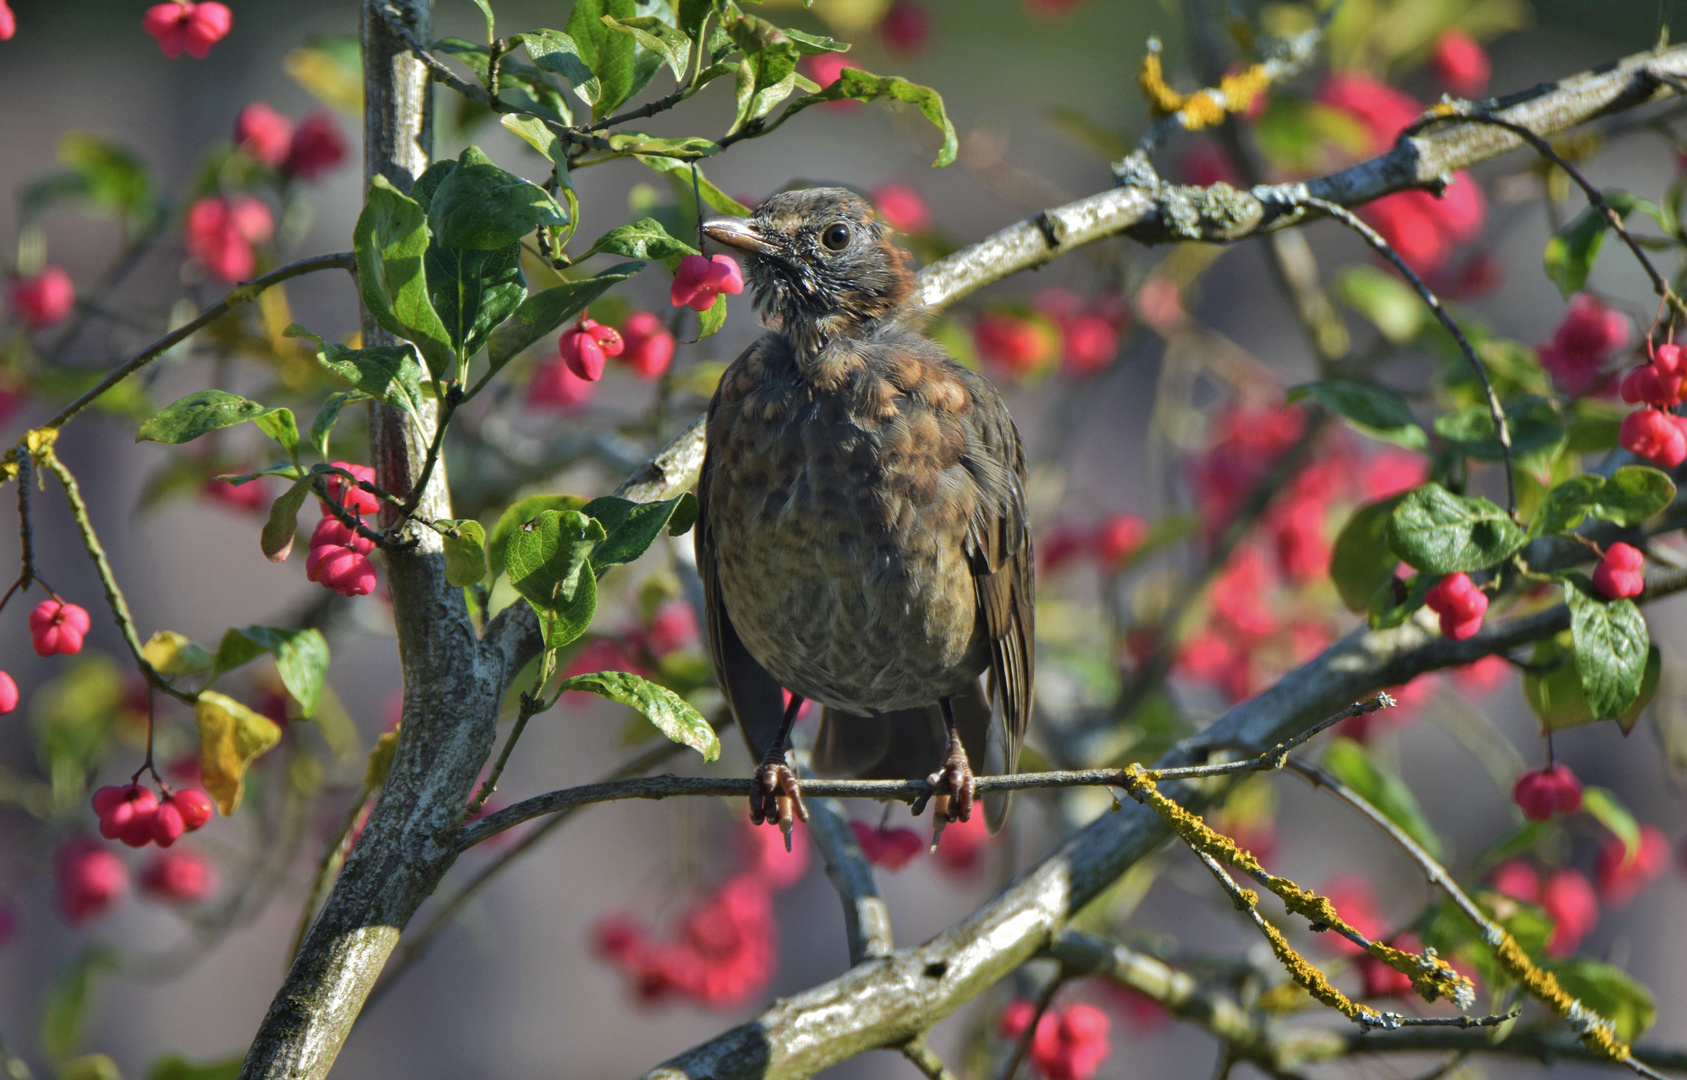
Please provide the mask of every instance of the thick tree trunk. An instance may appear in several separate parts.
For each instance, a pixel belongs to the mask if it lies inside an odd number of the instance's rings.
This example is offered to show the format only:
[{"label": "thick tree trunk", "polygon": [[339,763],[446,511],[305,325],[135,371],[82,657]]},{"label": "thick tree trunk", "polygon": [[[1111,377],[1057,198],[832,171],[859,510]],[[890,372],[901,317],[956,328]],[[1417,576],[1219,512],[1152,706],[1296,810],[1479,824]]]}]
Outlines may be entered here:
[{"label": "thick tree trunk", "polygon": [[[245,1080],[326,1076],[406,923],[454,861],[452,838],[479,773],[490,754],[506,674],[522,657],[477,640],[460,591],[447,584],[439,537],[430,529],[416,529],[417,547],[384,558],[404,676],[403,728],[391,772],[361,838],[309,932],[254,1041],[240,1075]],[[378,9],[384,0],[363,0],[362,45],[365,79],[365,177],[381,174],[405,190],[429,163],[431,151],[431,93],[425,70],[390,32]],[[418,478],[433,429],[431,412],[418,425],[397,409],[378,407],[371,413],[371,451],[379,483],[388,490],[406,494]],[[443,466],[435,469],[418,512],[431,519],[451,515]],[[431,0],[396,0],[395,5],[420,38],[430,38]],[[371,345],[392,343],[364,313],[363,338]]]}]

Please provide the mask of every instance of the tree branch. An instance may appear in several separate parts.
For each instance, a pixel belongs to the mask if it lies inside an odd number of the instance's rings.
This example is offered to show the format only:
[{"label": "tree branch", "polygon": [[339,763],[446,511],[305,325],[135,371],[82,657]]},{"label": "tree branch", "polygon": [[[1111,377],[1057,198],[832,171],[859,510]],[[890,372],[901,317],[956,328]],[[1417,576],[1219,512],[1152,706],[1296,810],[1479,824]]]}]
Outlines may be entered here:
[{"label": "tree branch", "polygon": [[[831,981],[779,1001],[756,1018],[647,1072],[646,1080],[795,1080],[873,1048],[899,1045],[938,1022],[1056,940],[1067,920],[1170,835],[1156,813],[1140,804],[1128,803],[1079,831],[985,905],[931,941],[861,965]],[[1568,609],[1558,606],[1533,616],[1501,622],[1462,642],[1450,641],[1416,620],[1385,631],[1356,630],[1258,696],[1232,708],[1201,733],[1183,741],[1160,762],[1167,768],[1199,763],[1211,749],[1226,746],[1270,747],[1294,738],[1340,707],[1382,687],[1398,685],[1428,671],[1463,665],[1557,632],[1568,625]],[[1218,794],[1209,784],[1201,789],[1173,781],[1161,789],[1183,805],[1196,809]],[[1687,589],[1687,572],[1655,575],[1644,598],[1655,599]]]}]

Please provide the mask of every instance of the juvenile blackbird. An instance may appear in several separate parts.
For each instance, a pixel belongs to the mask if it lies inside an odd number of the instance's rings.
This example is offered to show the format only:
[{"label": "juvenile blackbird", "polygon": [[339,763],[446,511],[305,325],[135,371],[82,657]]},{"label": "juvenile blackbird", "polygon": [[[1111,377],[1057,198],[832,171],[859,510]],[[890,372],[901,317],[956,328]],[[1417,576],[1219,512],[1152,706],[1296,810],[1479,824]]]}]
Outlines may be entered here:
[{"label": "juvenile blackbird", "polygon": [[[709,221],[704,232],[741,253],[767,332],[725,370],[709,409],[696,541],[711,656],[718,682],[759,765],[751,819],[790,828],[791,818],[808,816],[784,752],[804,698],[824,706],[813,759],[819,772],[900,779],[925,775],[939,821],[969,820],[976,790],[966,748],[982,752],[986,775],[1014,772],[1029,715],[1033,682],[1033,555],[1026,508],[1024,458],[1019,435],[996,388],[921,334],[910,263],[865,201],[843,188],[819,188],[775,194],[750,217]],[[986,819],[994,832],[1006,818],[1007,797],[986,796]]]}]

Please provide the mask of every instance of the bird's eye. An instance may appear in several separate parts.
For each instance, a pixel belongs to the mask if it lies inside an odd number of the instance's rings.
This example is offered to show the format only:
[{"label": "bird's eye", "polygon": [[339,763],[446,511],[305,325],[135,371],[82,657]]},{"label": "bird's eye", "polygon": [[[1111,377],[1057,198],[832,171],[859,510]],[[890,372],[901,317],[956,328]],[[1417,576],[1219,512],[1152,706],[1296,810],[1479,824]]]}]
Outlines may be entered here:
[{"label": "bird's eye", "polygon": [[833,251],[841,250],[848,245],[851,237],[850,230],[846,224],[836,223],[826,229],[821,238],[825,247]]}]

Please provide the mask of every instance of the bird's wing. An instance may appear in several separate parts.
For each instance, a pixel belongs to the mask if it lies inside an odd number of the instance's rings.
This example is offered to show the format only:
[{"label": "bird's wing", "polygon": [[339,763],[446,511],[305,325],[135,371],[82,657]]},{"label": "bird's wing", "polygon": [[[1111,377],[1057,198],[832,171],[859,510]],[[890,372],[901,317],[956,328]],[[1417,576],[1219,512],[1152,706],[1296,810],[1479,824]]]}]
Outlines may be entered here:
[{"label": "bird's wing", "polygon": [[[998,393],[986,380],[969,372],[969,387],[975,395],[973,433],[978,443],[966,463],[978,486],[979,496],[969,523],[966,549],[973,576],[979,614],[990,643],[990,699],[1001,711],[1004,759],[1000,763],[1007,774],[1015,771],[1030,717],[1034,683],[1034,556],[1025,497],[1026,468],[1020,437]],[[1008,799],[987,800],[987,818],[993,832],[1000,827],[1007,814]]]},{"label": "bird's wing", "polygon": [[[699,511],[694,533],[695,562],[703,586],[707,643],[717,683],[740,728],[754,760],[759,762],[777,735],[784,714],[783,688],[752,656],[739,637],[729,617],[722,599],[711,524],[710,493],[715,457],[713,449],[706,449],[698,486]],[[714,420],[715,404],[711,403],[710,420]],[[715,444],[710,431],[709,446]]]}]

